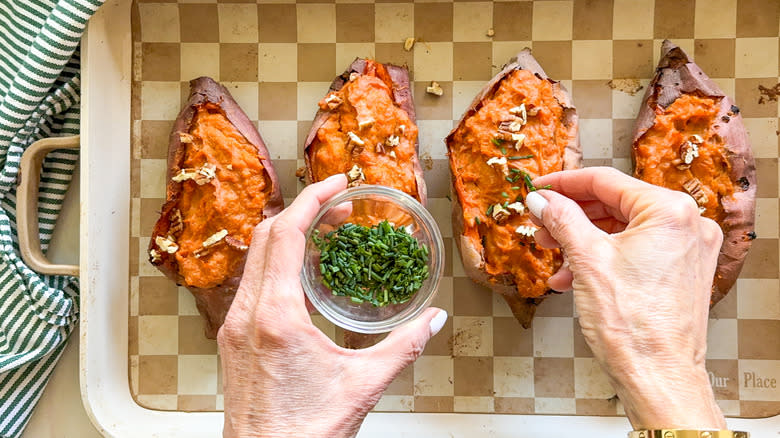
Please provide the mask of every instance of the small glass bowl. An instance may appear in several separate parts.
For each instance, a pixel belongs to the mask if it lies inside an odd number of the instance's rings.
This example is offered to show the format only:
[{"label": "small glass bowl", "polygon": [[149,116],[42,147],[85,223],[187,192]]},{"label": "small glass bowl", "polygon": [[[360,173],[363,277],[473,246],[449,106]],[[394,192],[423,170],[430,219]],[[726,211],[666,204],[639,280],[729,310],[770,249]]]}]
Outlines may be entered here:
[{"label": "small glass bowl", "polygon": [[[442,237],[437,225],[430,213],[415,199],[401,191],[383,186],[371,185],[361,185],[346,190],[334,196],[323,205],[306,234],[306,249],[301,278],[304,291],[309,300],[317,311],[333,323],[345,329],[358,333],[373,334],[388,332],[400,325],[415,318],[429,306],[435,295],[443,272],[444,252]],[[429,248],[429,276],[411,299],[404,303],[376,307],[367,302],[355,303],[349,297],[333,295],[332,291],[321,282],[322,276],[319,269],[320,251],[311,238],[317,229],[321,237],[348,221],[366,226],[375,225],[386,219],[395,226],[406,226],[410,234]],[[352,216],[353,212],[357,212],[357,216]]]}]

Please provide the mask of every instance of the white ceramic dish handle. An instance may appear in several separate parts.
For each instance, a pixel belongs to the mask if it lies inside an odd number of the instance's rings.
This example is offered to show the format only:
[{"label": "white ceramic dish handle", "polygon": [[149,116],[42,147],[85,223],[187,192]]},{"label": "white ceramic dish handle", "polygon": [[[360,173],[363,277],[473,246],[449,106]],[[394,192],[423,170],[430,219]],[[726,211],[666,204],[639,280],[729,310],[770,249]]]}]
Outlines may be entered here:
[{"label": "white ceramic dish handle", "polygon": [[43,139],[34,143],[23,153],[20,165],[20,181],[16,191],[17,201],[17,225],[20,250],[23,261],[33,270],[42,274],[79,276],[79,266],[75,265],[57,264],[51,263],[41,249],[39,234],[38,209],[38,194],[42,163],[47,153],[59,149],[80,149],[80,136],[69,136],[67,137],[55,137]]}]

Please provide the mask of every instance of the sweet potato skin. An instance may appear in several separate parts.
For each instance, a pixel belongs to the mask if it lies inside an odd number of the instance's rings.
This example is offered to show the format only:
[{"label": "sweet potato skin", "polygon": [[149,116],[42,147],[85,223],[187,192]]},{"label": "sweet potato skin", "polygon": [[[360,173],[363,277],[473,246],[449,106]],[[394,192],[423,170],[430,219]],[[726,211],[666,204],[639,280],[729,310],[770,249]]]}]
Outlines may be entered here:
[{"label": "sweet potato skin", "polygon": [[[416,117],[410,84],[409,73],[406,68],[390,64],[383,64],[389,74],[393,84],[393,96],[395,101],[407,114],[412,121],[416,123]],[[319,109],[316,114],[311,128],[304,144],[305,176],[306,185],[314,182],[310,148],[316,137],[318,131],[329,117],[329,111]],[[340,75],[335,78],[331,84],[328,93],[338,91],[348,82],[351,74],[356,73],[362,74],[366,67],[366,59],[356,58],[350,66]],[[424,206],[427,202],[427,191],[422,169],[419,159],[419,140],[415,144],[416,155],[414,155],[413,162],[418,198]]]},{"label": "sweet potato skin", "polygon": [[715,130],[724,140],[724,146],[731,165],[730,177],[735,189],[733,197],[721,199],[725,217],[721,224],[724,236],[712,289],[711,305],[715,305],[727,294],[735,282],[742,268],[753,237],[755,216],[756,172],[751,146],[739,111],[733,111],[734,103],[688,56],[684,51],[669,40],[662,42],[661,57],[654,77],[648,87],[639,111],[633,134],[632,160],[636,161],[636,149],[639,140],[655,123],[657,105],[665,109],[684,93],[719,98],[720,102]]},{"label": "sweet potato skin", "polygon": [[[166,236],[171,226],[172,216],[180,199],[182,184],[172,181],[172,177],[180,172],[185,156],[186,144],[181,142],[180,133],[188,133],[193,123],[199,105],[210,103],[217,105],[223,110],[227,118],[246,139],[257,148],[257,153],[264,168],[265,177],[270,187],[268,199],[263,209],[264,218],[274,216],[283,209],[284,205],[277,176],[270,160],[270,155],[262,138],[253,124],[232,97],[226,88],[206,76],[190,81],[190,97],[175,121],[169,140],[167,171],[166,200],[161,210],[161,215],[154,228],[148,248],[148,252],[156,248],[154,239],[158,236]],[[208,338],[215,339],[228,311],[240,283],[244,262],[239,264],[240,268],[233,272],[218,286],[211,288],[199,288],[185,284],[183,276],[179,273],[178,264],[174,255],[161,252],[159,261],[155,264],[150,256],[149,261],[171,280],[188,288],[195,297],[198,310],[205,319],[205,333]]]},{"label": "sweet potato skin", "polygon": [[[543,297],[535,298],[520,297],[512,279],[508,276],[490,276],[485,269],[485,263],[481,242],[464,235],[464,224],[463,209],[454,187],[455,175],[451,175],[452,187],[452,220],[453,234],[461,256],[462,264],[467,275],[474,281],[503,296],[515,316],[524,328],[529,328],[537,305],[542,302]],[[475,113],[485,99],[492,95],[503,79],[516,69],[526,69],[541,79],[548,80],[553,84],[556,99],[563,110],[563,122],[571,139],[564,149],[563,169],[573,169],[581,167],[582,153],[577,134],[578,124],[578,116],[568,91],[559,83],[550,79],[526,47],[514,58],[495,76],[483,88],[476,96],[461,118],[458,126]],[[458,130],[456,126],[445,139],[449,150],[454,133]]]}]

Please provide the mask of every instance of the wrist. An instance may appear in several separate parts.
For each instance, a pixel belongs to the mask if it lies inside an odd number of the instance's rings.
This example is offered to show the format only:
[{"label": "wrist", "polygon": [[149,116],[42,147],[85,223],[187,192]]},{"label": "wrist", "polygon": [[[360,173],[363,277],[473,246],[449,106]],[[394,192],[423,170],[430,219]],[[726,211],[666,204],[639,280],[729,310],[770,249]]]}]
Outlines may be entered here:
[{"label": "wrist", "polygon": [[619,398],[624,406],[626,414],[634,429],[708,429],[717,430],[726,428],[725,418],[716,403],[704,366],[698,367],[675,369],[665,368],[657,370],[652,367],[632,370],[613,382]]}]

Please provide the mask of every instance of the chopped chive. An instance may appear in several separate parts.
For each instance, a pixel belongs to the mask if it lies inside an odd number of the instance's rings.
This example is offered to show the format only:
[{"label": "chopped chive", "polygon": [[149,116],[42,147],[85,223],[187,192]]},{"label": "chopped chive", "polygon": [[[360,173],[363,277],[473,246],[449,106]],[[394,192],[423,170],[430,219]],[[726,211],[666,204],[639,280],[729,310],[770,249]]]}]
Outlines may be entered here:
[{"label": "chopped chive", "polygon": [[495,146],[500,147],[503,142],[503,139],[495,138],[495,137],[491,139],[491,141]]},{"label": "chopped chive", "polygon": [[514,190],[520,190],[520,187],[518,186],[512,186],[511,189]]},{"label": "chopped chive", "polygon": [[506,155],[507,153],[507,151],[505,147],[501,147],[500,149],[503,155]]},{"label": "chopped chive", "polygon": [[488,216],[492,216],[493,210],[494,210],[494,206],[492,203],[488,208],[486,212],[487,217]]},{"label": "chopped chive", "polygon": [[334,296],[345,296],[355,303],[367,302],[375,306],[382,306],[392,303],[401,303],[409,301],[429,275],[428,268],[429,251],[426,245],[422,245],[402,227],[394,228],[386,220],[374,226],[370,227],[348,223],[327,234],[324,238],[315,233],[312,239],[320,250],[320,271],[322,275],[321,283],[329,288]]},{"label": "chopped chive", "polygon": [[512,183],[514,182],[514,179],[511,177],[508,176],[504,178],[509,182]]},{"label": "chopped chive", "polygon": [[546,185],[540,188],[543,189],[552,189],[552,185],[550,184],[548,184]]},{"label": "chopped chive", "polygon": [[505,198],[509,198],[509,195],[505,192],[501,192],[501,196]]},{"label": "chopped chive", "polygon": [[520,171],[521,170],[516,168],[512,168],[511,167],[510,172],[515,173],[519,173]]},{"label": "chopped chive", "polygon": [[528,191],[536,191],[537,189],[533,184],[533,183],[529,174],[525,172],[523,172],[522,171],[525,182]]},{"label": "chopped chive", "polygon": [[475,217],[475,221],[477,225],[480,225],[481,223],[481,221],[479,217]]},{"label": "chopped chive", "polygon": [[507,158],[510,160],[514,160],[529,159],[534,157],[534,155],[530,154],[531,155],[515,156],[511,156]]}]

